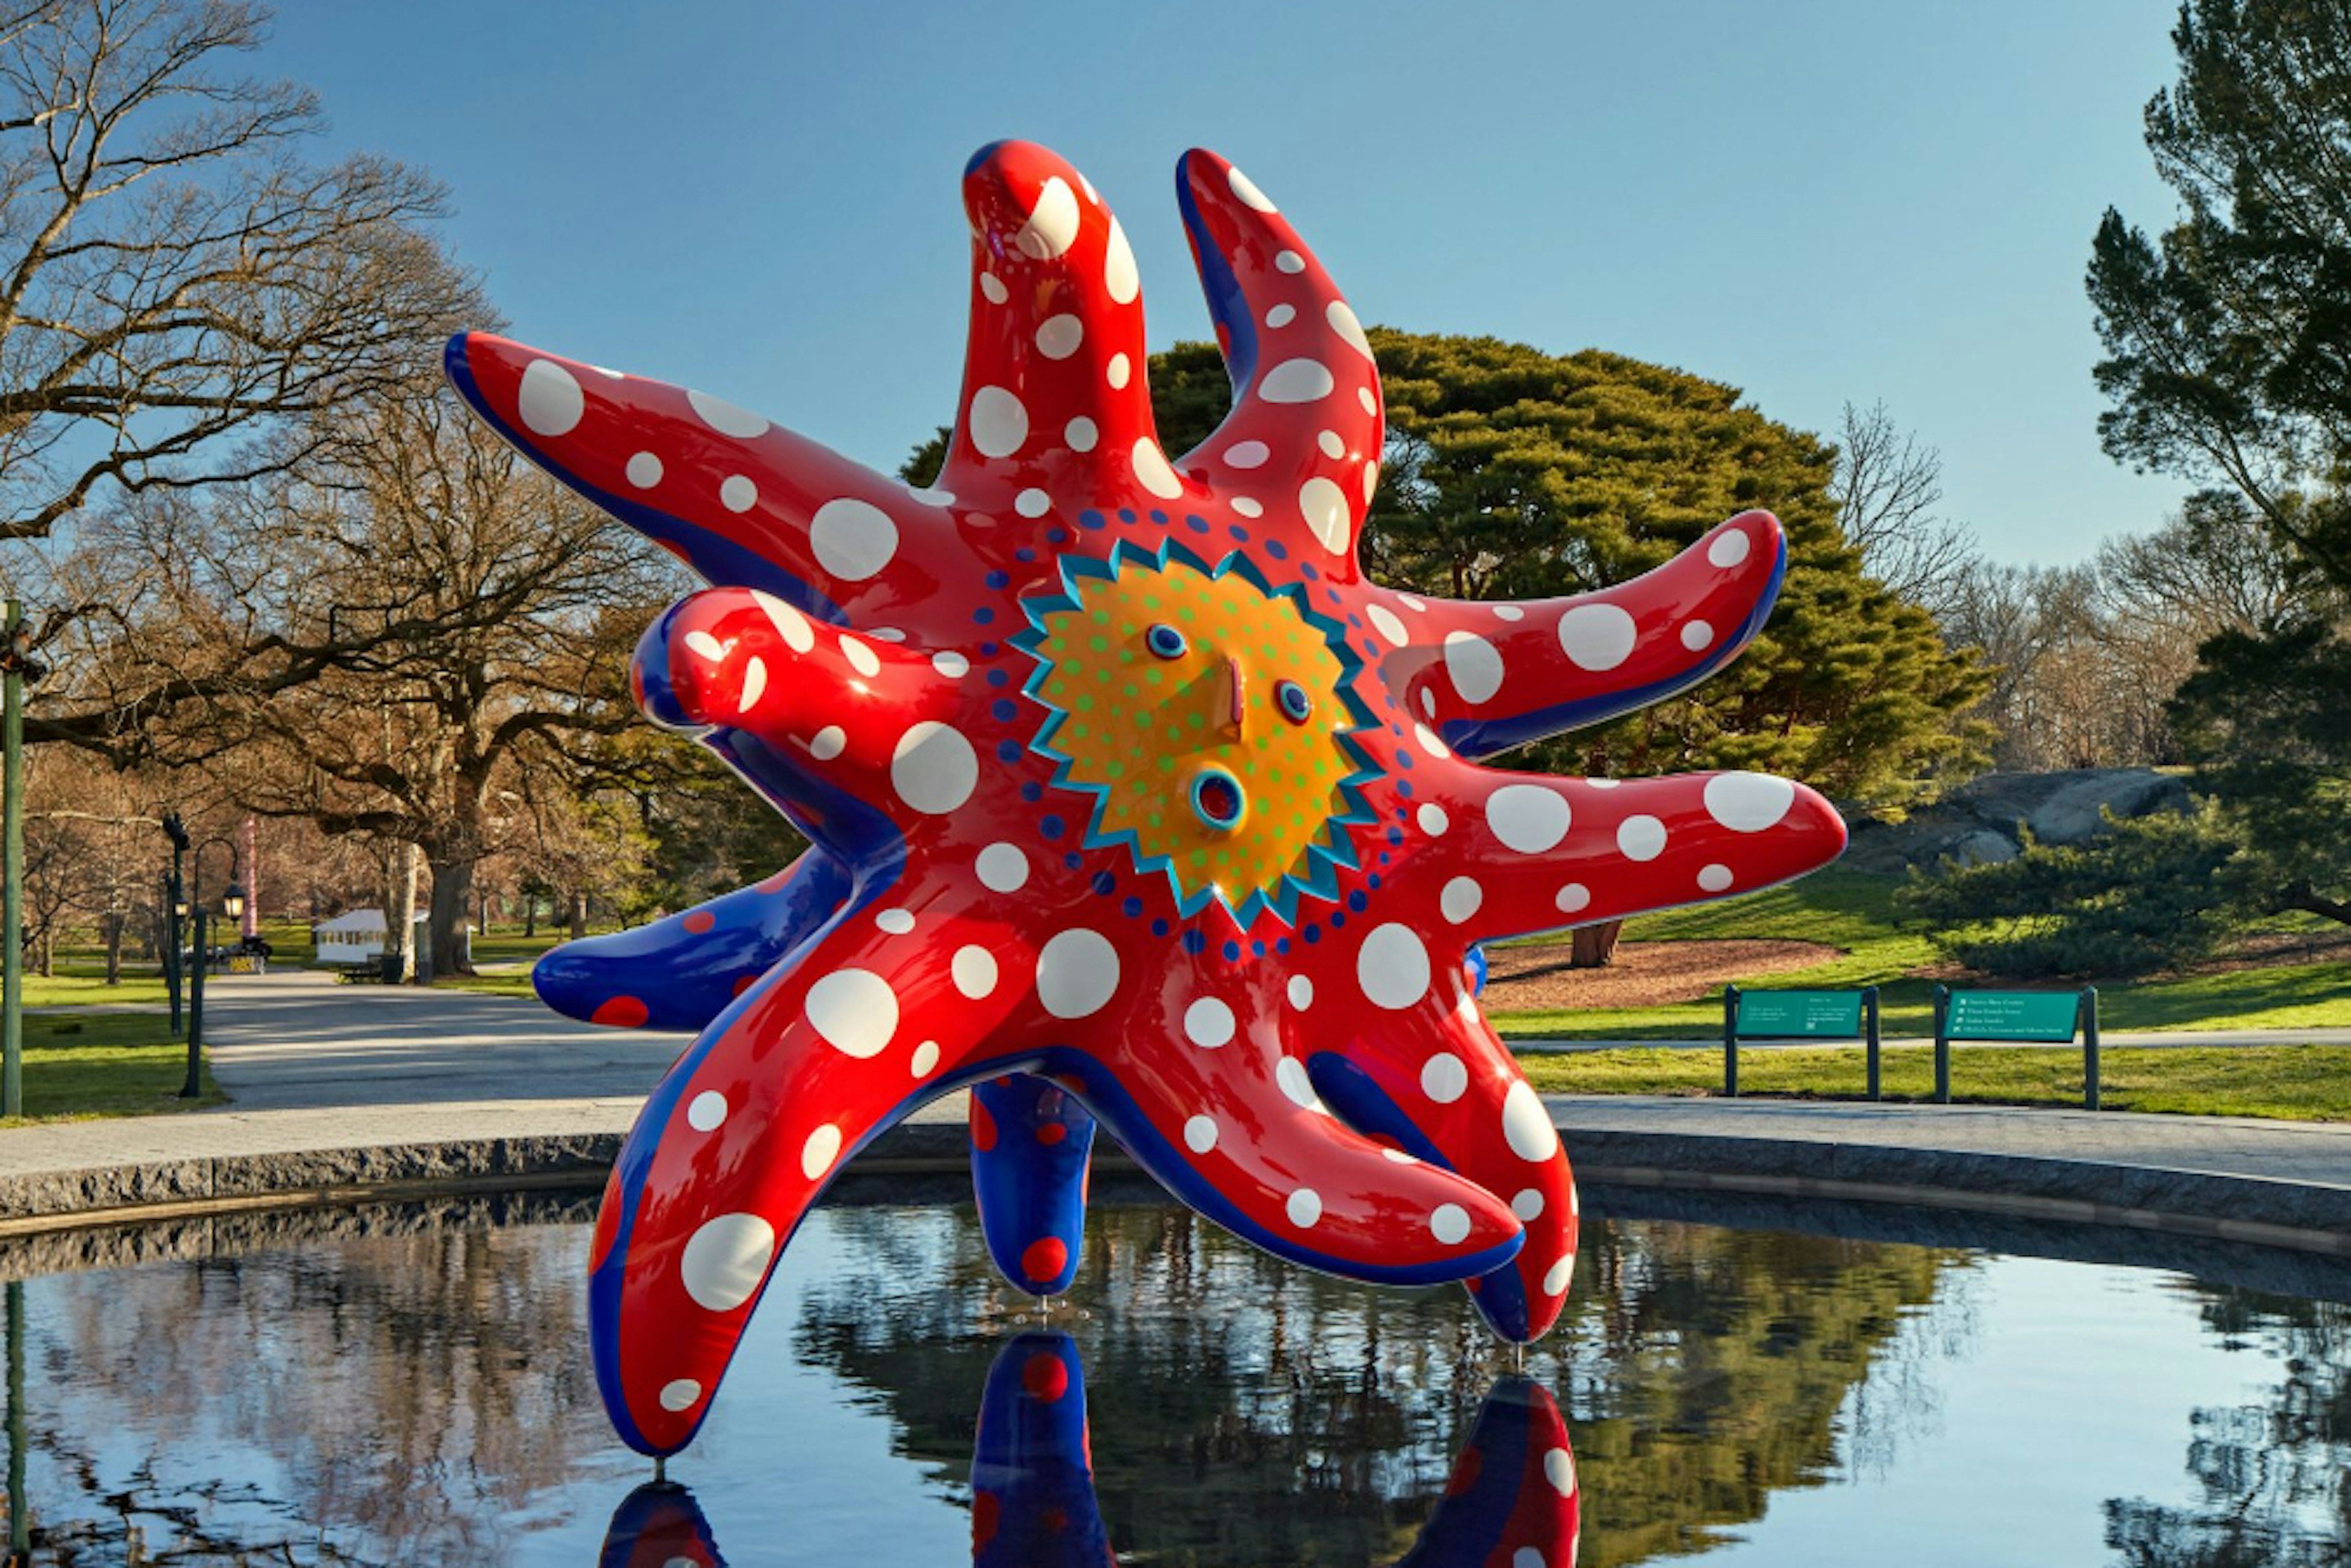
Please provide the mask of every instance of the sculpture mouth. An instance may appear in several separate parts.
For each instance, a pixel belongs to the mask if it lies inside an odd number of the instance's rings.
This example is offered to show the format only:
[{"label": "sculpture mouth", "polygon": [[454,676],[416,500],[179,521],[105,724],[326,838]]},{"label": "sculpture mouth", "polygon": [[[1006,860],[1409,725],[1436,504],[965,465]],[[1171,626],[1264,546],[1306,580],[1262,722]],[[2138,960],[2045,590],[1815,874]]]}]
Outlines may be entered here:
[{"label": "sculpture mouth", "polygon": [[1203,824],[1217,832],[1228,832],[1236,829],[1246,816],[1246,797],[1238,781],[1222,768],[1207,768],[1194,778],[1189,795],[1192,810]]}]

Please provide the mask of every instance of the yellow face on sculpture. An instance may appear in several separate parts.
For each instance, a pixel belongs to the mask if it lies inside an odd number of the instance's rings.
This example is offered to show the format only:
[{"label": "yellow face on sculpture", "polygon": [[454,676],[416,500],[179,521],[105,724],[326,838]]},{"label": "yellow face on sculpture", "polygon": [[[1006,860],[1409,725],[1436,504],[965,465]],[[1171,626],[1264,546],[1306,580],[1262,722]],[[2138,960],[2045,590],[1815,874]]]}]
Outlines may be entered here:
[{"label": "yellow face on sculpture", "polygon": [[1335,627],[1312,623],[1288,595],[1271,595],[1236,571],[1215,575],[1176,559],[1163,566],[1129,559],[1111,577],[1077,579],[1077,604],[1033,614],[1029,650],[1046,666],[1029,689],[1062,716],[1039,743],[1065,764],[1057,784],[1100,796],[1092,841],[1130,835],[1139,864],[1166,867],[1186,902],[1214,891],[1238,911],[1258,897],[1286,911],[1289,889],[1315,883],[1318,847],[1332,844],[1331,824],[1353,810],[1346,781],[1363,775],[1362,762],[1342,737],[1360,724],[1343,690],[1352,672]]}]

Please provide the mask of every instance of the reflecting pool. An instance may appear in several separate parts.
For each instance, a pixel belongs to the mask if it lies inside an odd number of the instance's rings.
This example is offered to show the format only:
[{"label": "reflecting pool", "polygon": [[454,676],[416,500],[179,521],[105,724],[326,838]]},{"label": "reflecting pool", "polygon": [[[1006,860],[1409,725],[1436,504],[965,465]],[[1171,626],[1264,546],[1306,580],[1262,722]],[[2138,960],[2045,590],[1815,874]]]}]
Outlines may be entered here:
[{"label": "reflecting pool", "polygon": [[1369,1291],[1286,1267],[1140,1192],[1102,1194],[1077,1291],[1046,1316],[995,1279],[968,1207],[846,1183],[797,1239],[702,1436],[661,1485],[607,1430],[580,1335],[590,1198],[549,1197],[354,1209],[0,1243],[12,1389],[10,1522],[42,1563],[356,1564],[1034,1563],[1608,1566],[1698,1556],[1713,1564],[2105,1564],[2175,1568],[2351,1563],[2351,1313],[2337,1265],[2250,1262],[2214,1278],[1949,1244],[1753,1228],[1762,1206],[1595,1196],[1571,1308],[1560,1332],[1516,1363],[1453,1291]]}]

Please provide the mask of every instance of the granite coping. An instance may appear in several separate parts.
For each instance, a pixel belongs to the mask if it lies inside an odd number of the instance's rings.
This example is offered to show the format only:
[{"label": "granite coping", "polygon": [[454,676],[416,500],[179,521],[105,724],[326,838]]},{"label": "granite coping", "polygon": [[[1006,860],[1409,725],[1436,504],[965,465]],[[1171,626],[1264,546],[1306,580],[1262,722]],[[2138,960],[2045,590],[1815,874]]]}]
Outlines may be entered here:
[{"label": "granite coping", "polygon": [[[1965,1108],[1685,1102],[1622,1097],[1553,1097],[1549,1103],[1585,1186],[1898,1207],[2135,1229],[2351,1258],[2351,1129],[2237,1121]],[[23,1129],[0,1136],[0,1237],[300,1207],[531,1191],[593,1195],[617,1155],[636,1103],[606,1099],[305,1112],[205,1113],[183,1117]],[[967,1157],[959,1102],[942,1102],[862,1150],[853,1168],[869,1175],[960,1172]],[[1106,1146],[1101,1163],[1114,1171],[1126,1162]]]}]

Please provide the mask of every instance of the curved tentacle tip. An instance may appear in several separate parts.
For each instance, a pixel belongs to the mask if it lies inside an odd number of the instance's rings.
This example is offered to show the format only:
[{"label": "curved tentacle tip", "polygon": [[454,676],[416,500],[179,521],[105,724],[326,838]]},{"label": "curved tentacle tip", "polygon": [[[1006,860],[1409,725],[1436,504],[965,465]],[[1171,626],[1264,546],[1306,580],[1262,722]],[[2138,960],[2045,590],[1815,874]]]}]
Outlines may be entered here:
[{"label": "curved tentacle tip", "polygon": [[962,184],[965,209],[974,232],[1000,255],[1008,248],[1033,262],[1050,261],[1065,254],[1078,236],[1086,207],[1098,204],[1092,186],[1071,163],[1049,149],[1025,141],[1007,140],[982,148],[967,163]]}]

